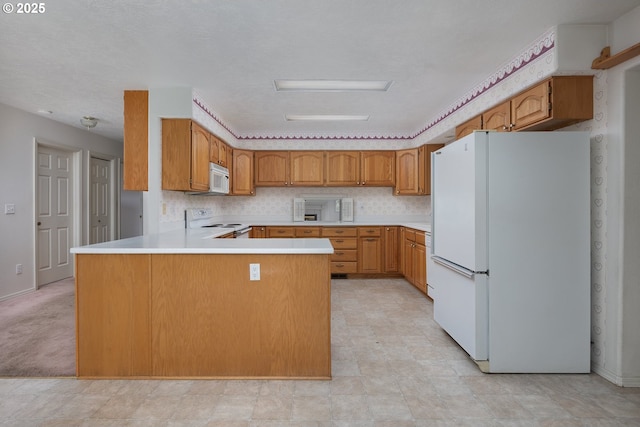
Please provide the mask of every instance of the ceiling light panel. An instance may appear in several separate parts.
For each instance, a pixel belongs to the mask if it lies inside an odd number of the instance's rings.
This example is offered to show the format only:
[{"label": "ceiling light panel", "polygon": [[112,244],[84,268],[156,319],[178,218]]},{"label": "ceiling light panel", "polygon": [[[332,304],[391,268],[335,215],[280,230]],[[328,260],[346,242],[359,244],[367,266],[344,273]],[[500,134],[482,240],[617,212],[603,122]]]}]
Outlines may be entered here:
[{"label": "ceiling light panel", "polygon": [[276,91],[299,91],[322,92],[337,92],[360,91],[379,91],[386,92],[394,81],[360,80],[274,80],[274,83]]},{"label": "ceiling light panel", "polygon": [[285,117],[287,121],[366,121],[369,119],[369,115],[306,115],[286,114]]}]

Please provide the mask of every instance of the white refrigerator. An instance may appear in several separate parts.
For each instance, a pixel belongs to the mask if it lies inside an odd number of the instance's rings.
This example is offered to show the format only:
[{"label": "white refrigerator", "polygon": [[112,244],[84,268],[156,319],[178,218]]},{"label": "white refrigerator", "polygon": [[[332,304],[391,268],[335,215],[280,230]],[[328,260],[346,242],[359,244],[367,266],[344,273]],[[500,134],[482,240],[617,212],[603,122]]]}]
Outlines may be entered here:
[{"label": "white refrigerator", "polygon": [[484,372],[535,373],[585,373],[590,371],[590,142],[587,132],[521,132],[505,133],[477,131],[432,153],[432,241],[429,283],[432,288],[435,320],[478,364]]}]

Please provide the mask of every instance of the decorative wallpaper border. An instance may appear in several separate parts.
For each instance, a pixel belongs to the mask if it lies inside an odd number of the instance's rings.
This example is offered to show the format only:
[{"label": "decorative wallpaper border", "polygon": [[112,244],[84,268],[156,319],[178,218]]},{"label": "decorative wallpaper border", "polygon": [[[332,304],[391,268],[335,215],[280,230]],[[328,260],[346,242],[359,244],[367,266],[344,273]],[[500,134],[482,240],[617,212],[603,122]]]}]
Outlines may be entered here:
[{"label": "decorative wallpaper border", "polygon": [[240,135],[233,130],[195,94],[192,102],[201,109],[238,140],[413,140],[439,123],[502,81],[551,50],[555,47],[556,32],[554,28],[545,33],[522,53],[500,67],[494,73],[461,97],[419,131],[409,135],[358,135],[354,136],[342,135]]}]

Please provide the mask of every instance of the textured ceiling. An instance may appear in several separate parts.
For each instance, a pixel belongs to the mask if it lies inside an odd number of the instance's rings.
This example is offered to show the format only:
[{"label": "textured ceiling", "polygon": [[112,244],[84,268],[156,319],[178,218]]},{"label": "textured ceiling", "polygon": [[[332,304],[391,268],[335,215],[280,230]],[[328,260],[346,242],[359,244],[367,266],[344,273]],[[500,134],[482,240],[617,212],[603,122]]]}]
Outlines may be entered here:
[{"label": "textured ceiling", "polygon": [[[49,118],[78,127],[81,116],[95,116],[101,123],[92,131],[121,141],[122,137],[122,91],[166,87],[191,87],[237,137],[277,137],[314,135],[406,137],[414,134],[453,102],[491,74],[496,68],[519,54],[549,28],[559,24],[608,23],[639,5],[640,0],[406,0],[393,2],[386,0],[262,0],[188,1],[63,0],[45,3],[44,14],[0,14],[0,102],[31,112],[50,110]],[[351,79],[394,80],[387,93],[279,93],[274,90],[273,79]],[[284,114],[363,114],[371,116],[367,122],[331,123],[286,122]]]}]

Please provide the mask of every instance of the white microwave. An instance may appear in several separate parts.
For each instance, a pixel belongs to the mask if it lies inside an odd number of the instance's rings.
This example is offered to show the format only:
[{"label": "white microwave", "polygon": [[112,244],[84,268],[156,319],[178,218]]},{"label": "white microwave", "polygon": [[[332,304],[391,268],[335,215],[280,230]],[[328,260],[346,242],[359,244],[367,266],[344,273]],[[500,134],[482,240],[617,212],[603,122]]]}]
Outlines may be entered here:
[{"label": "white microwave", "polygon": [[229,170],[226,168],[215,163],[210,163],[209,187],[209,194],[229,194]]}]

